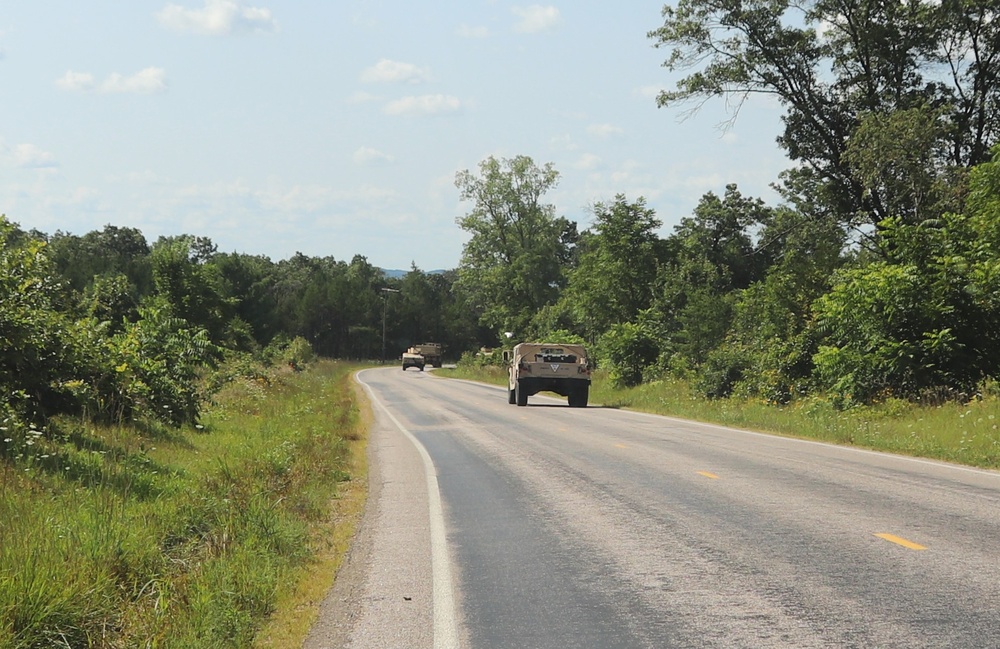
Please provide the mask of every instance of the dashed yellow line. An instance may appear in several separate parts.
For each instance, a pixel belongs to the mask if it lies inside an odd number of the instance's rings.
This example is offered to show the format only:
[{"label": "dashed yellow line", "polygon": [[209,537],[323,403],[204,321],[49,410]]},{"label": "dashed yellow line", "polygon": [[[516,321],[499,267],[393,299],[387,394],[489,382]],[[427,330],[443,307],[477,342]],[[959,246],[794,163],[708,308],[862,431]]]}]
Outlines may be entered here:
[{"label": "dashed yellow line", "polygon": [[894,535],[886,533],[877,533],[875,536],[890,542],[912,550],[919,551],[928,549],[926,547]]},{"label": "dashed yellow line", "polygon": [[709,472],[702,471],[698,471],[697,474],[711,479],[719,479],[719,476]]},{"label": "dashed yellow line", "polygon": [[618,443],[617,442],[614,446],[617,448],[619,448],[623,449],[628,448],[628,446],[624,444]]}]

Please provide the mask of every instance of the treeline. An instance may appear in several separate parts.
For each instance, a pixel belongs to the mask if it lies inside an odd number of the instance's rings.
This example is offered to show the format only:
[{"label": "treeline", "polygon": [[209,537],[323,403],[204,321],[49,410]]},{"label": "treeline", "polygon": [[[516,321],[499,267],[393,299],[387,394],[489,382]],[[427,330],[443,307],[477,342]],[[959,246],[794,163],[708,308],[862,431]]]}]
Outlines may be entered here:
[{"label": "treeline", "polygon": [[[628,386],[669,376],[687,379],[707,397],[725,397],[735,394],[782,404],[805,394],[825,393],[846,406],[892,397],[916,400],[968,398],[1000,372],[1000,147],[994,160],[972,168],[967,176],[965,210],[916,221],[889,217],[854,241],[836,217],[788,206],[771,207],[728,186],[722,197],[709,192],[666,239],[657,235],[661,223],[642,198],[631,201],[623,196],[593,206],[593,226],[583,232],[536,200],[558,176],[550,166],[539,168],[527,157],[483,162],[478,175],[460,175],[460,184],[475,207],[460,223],[472,236],[459,269],[459,288],[489,305],[480,315],[495,331],[511,331],[513,340],[553,337],[586,341],[617,384]],[[522,200],[505,202],[498,197],[528,191]]]},{"label": "treeline", "polygon": [[459,271],[459,287],[478,298],[484,322],[517,338],[545,336],[560,331],[592,343],[615,381],[626,386],[667,376],[683,376],[712,398],[738,394],[779,403],[820,391],[843,405],[891,398],[920,399],[967,398],[996,378],[1000,368],[1000,156],[1000,6],[980,0],[881,2],[873,0],[680,0],[663,8],[661,26],[647,34],[667,55],[663,67],[688,75],[657,98],[661,107],[723,98],[736,111],[749,96],[762,95],[781,106],[783,129],[776,140],[792,164],[775,182],[782,204],[771,207],[729,185],[721,196],[710,192],[665,240],[657,235],[659,220],[643,199],[623,196],[593,206],[593,227],[582,233],[541,199],[559,178],[551,164],[539,167],[528,157],[483,161],[477,173],[461,172],[456,183],[472,209],[459,223],[471,235]]},{"label": "treeline", "polygon": [[352,359],[395,358],[409,344],[431,339],[457,351],[475,345],[479,327],[459,306],[452,292],[454,273],[426,274],[415,268],[401,278],[390,278],[359,255],[349,262],[300,255],[276,263],[263,256],[219,252],[210,239],[189,235],[162,237],[151,245],[137,229],[111,226],[79,236],[63,233],[26,232],[0,215],[0,388],[7,397],[0,403],[0,416],[8,429],[39,425],[55,414],[73,414],[110,422],[150,420],[176,425],[196,422],[202,404],[213,390],[239,372],[252,372],[255,364],[281,362],[295,364],[316,355]]},{"label": "treeline", "polygon": [[643,198],[621,195],[593,205],[591,225],[584,231],[543,200],[560,176],[550,163],[539,167],[529,156],[484,160],[477,170],[458,173],[455,186],[471,208],[457,223],[469,236],[456,271],[389,278],[359,255],[349,262],[298,255],[286,260],[218,251],[210,239],[189,235],[162,238],[150,245],[137,230],[112,226],[82,236],[26,232],[0,218],[0,389],[10,396],[0,403],[0,418],[33,421],[64,411],[117,421],[147,416],[174,424],[195,420],[215,369],[309,352],[338,358],[394,358],[414,341],[441,341],[450,355],[535,338],[578,339],[591,345],[615,382],[626,385],[680,375],[709,397],[743,395],[778,403],[821,392],[846,405],[893,397],[914,400],[969,398],[1000,373],[1000,11],[995,2],[976,0],[888,3],[871,0],[682,0],[663,9],[663,23],[648,36],[668,53],[664,67],[689,73],[674,90],[660,93],[660,105],[725,98],[735,106],[753,94],[767,95],[782,107],[783,129],[777,140],[792,164],[776,181],[780,205],[743,195],[735,185],[707,195],[668,237],[659,236],[661,221]]}]

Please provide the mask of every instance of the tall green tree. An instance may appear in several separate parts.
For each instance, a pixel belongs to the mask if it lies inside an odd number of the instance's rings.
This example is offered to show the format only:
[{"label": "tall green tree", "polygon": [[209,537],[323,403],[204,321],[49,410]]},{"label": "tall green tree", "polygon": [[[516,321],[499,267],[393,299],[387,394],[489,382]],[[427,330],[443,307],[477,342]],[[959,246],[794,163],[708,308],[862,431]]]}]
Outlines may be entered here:
[{"label": "tall green tree", "polygon": [[886,257],[868,265],[852,267],[838,274],[831,291],[817,300],[814,307],[825,340],[815,356],[816,375],[823,385],[850,401],[866,402],[886,396],[916,397],[970,394],[983,378],[997,378],[1000,361],[1000,227],[1000,147],[995,148],[994,159],[970,171],[970,197],[966,214],[947,214],[915,225],[896,218],[882,224]]},{"label": "tall green tree", "polygon": [[[1000,111],[996,110],[1000,96],[1000,22],[997,4],[988,0],[903,1],[861,0],[679,0],[675,6],[664,6],[662,27],[649,32],[657,47],[670,49],[664,67],[690,73],[679,81],[676,90],[661,92],[657,102],[662,106],[723,96],[737,106],[753,94],[773,97],[784,107],[784,129],[777,141],[799,165],[787,173],[792,187],[823,187],[812,197],[829,201],[842,218],[876,225],[893,214],[893,202],[885,187],[866,183],[844,156],[849,142],[866,114],[886,116],[927,105],[940,113],[939,156],[926,162],[944,168],[965,168],[984,162],[1000,131]],[[802,175],[816,178],[812,184],[797,180]]]},{"label": "tall green tree", "polygon": [[70,396],[64,387],[65,382],[76,378],[76,348],[74,344],[72,320],[58,308],[53,297],[59,294],[60,286],[46,252],[47,243],[27,236],[0,214],[0,387],[4,402],[30,421],[41,421],[45,415],[63,411],[68,407]]},{"label": "tall green tree", "polygon": [[222,282],[218,269],[210,263],[206,250],[212,247],[205,238],[183,235],[175,237],[161,237],[153,247],[151,253],[154,283],[157,295],[165,299],[173,309],[173,315],[184,320],[191,325],[201,327],[207,330],[213,343],[220,344],[228,342],[228,329],[233,313],[233,303],[224,296]]},{"label": "tall green tree", "polygon": [[529,156],[519,156],[509,159],[497,159],[491,156],[480,163],[478,175],[466,170],[457,173],[455,182],[462,200],[472,203],[471,211],[456,221],[471,237],[464,247],[459,269],[459,283],[473,309],[480,314],[482,323],[496,332],[511,331],[519,336],[528,331],[531,320],[542,308],[555,302],[565,282],[564,265],[570,263],[576,236],[576,224],[556,216],[554,206],[542,202],[543,195],[557,184],[558,174],[550,162],[539,168]]},{"label": "tall green tree", "polygon": [[109,224],[101,230],[96,230],[79,236],[58,232],[49,238],[48,254],[56,270],[75,292],[82,293],[99,277],[110,275],[124,275],[132,287],[132,291],[138,298],[150,294],[153,289],[152,273],[150,259],[150,247],[141,231],[135,228],[113,226]]},{"label": "tall green tree", "polygon": [[706,395],[727,396],[733,392],[777,403],[783,403],[812,389],[813,356],[816,352],[818,335],[815,330],[812,306],[815,300],[829,291],[833,274],[842,264],[845,233],[834,220],[818,214],[804,214],[786,207],[774,209],[773,217],[761,233],[757,245],[758,253],[767,256],[769,265],[763,278],[736,292],[731,323],[723,343],[709,353],[697,383]]},{"label": "tall green tree", "polygon": [[276,266],[268,257],[238,253],[221,253],[213,256],[211,262],[219,274],[222,294],[225,299],[234,305],[235,315],[246,323],[256,343],[261,346],[266,346],[279,331],[278,316],[275,296],[272,289],[275,281]]},{"label": "tall green tree", "polygon": [[843,158],[866,192],[881,196],[887,213],[911,223],[918,223],[926,219],[935,218],[946,212],[961,211],[965,185],[964,175],[959,168],[944,166],[938,163],[946,153],[943,149],[946,127],[940,110],[932,110],[924,105],[912,109],[898,110],[888,114],[866,113],[860,116],[858,125],[847,144]]},{"label": "tall green tree", "polygon": [[659,264],[666,251],[657,232],[662,223],[641,197],[630,203],[624,195],[618,194],[612,202],[596,202],[593,207],[595,221],[587,235],[581,239],[577,265],[570,274],[562,300],[587,340],[594,341],[614,324],[634,321],[638,313],[651,305]]},{"label": "tall green tree", "polygon": [[703,196],[692,216],[682,220],[667,241],[670,252],[668,261],[661,265],[657,280],[657,293],[653,309],[662,336],[661,351],[665,354],[679,354],[696,365],[704,362],[711,351],[722,343],[730,328],[737,292],[762,279],[771,261],[769,250],[757,248],[753,232],[773,221],[774,211],[761,200],[743,196],[735,185],[728,185],[722,198],[711,192]]}]

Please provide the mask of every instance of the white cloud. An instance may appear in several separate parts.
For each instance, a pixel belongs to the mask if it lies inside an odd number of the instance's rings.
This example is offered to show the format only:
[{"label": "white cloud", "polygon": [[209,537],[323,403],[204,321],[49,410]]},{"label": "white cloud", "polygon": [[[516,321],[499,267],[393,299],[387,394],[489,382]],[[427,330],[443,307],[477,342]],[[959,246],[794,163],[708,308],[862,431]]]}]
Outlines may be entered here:
[{"label": "white cloud", "polygon": [[592,124],[587,127],[587,132],[595,137],[606,138],[616,135],[620,135],[624,132],[622,128],[609,124]]},{"label": "white cloud", "polygon": [[353,154],[353,158],[356,164],[363,165],[390,163],[394,162],[395,158],[391,155],[370,147],[362,146]]},{"label": "white cloud", "polygon": [[409,96],[389,102],[384,109],[385,113],[391,115],[414,114],[438,114],[457,111],[461,108],[461,101],[454,96],[436,95]]},{"label": "white cloud", "polygon": [[75,72],[71,70],[55,82],[58,87],[68,91],[96,91],[110,94],[114,93],[151,94],[163,92],[167,89],[166,74],[163,68],[149,67],[131,76],[125,76],[118,73],[112,73],[99,85],[92,74]]},{"label": "white cloud", "polygon": [[593,170],[599,166],[601,162],[601,158],[595,154],[585,153],[573,164],[573,167],[580,170]]},{"label": "white cloud", "polygon": [[560,18],[560,12],[555,6],[543,6],[535,4],[527,7],[516,6],[512,8],[513,13],[521,19],[515,26],[515,30],[522,33],[534,33],[546,30],[552,27],[558,23]]},{"label": "white cloud", "polygon": [[157,18],[162,25],[171,30],[209,35],[226,35],[236,32],[275,32],[278,26],[269,9],[247,6],[233,0],[206,0],[202,9],[190,9],[174,4],[169,4],[157,14]]},{"label": "white cloud", "polygon": [[165,71],[161,68],[149,67],[132,76],[128,77],[115,73],[109,76],[101,85],[100,90],[105,93],[120,93],[153,94],[165,91],[167,87],[165,76]]},{"label": "white cloud", "polygon": [[[263,218],[269,215],[281,215],[268,227],[284,225],[290,231],[296,230],[289,221],[319,217],[326,225],[357,226],[359,212],[366,211],[374,223],[381,221],[386,208],[395,204],[400,199],[396,189],[365,184],[345,189],[313,184],[288,184],[273,178],[263,185],[252,184],[240,179],[203,185],[190,185],[172,190],[166,190],[157,201],[157,208],[163,221],[177,227],[175,221],[177,213],[184,213],[189,222],[184,227],[201,231],[209,229],[238,231],[246,228],[246,218]],[[199,228],[190,228],[190,224],[198,224]]]},{"label": "white cloud", "polygon": [[633,92],[634,96],[643,99],[656,99],[659,95],[662,89],[660,86],[654,85],[646,85],[635,89]]},{"label": "white cloud", "polygon": [[484,26],[471,26],[463,24],[457,28],[456,33],[461,37],[471,39],[484,39],[489,37],[489,29]]},{"label": "white cloud", "polygon": [[122,183],[144,187],[156,185],[165,186],[172,182],[171,178],[156,173],[150,170],[134,171],[128,172],[122,175],[112,174],[106,176],[107,181],[113,183]]},{"label": "white cloud", "polygon": [[53,155],[32,144],[20,144],[13,147],[11,154],[14,165],[21,168],[50,169],[58,166]]},{"label": "white cloud", "polygon": [[56,85],[64,90],[73,91],[84,91],[91,90],[95,87],[95,83],[93,75],[86,73],[80,73],[70,70],[61,78],[56,80]]},{"label": "white cloud", "polygon": [[382,97],[363,91],[359,91],[352,94],[348,99],[349,103],[353,103],[357,104],[364,103],[368,103],[380,100]]},{"label": "white cloud", "polygon": [[396,82],[411,83],[418,83],[426,81],[431,77],[428,69],[419,67],[415,65],[382,58],[377,64],[364,70],[361,75],[362,81],[369,83]]}]

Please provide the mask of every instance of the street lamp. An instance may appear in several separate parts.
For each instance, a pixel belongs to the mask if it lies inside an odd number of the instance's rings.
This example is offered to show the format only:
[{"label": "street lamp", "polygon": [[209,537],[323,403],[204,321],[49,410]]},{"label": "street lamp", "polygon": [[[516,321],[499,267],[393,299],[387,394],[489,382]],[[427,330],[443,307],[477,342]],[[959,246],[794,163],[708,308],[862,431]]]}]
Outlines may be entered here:
[{"label": "street lamp", "polygon": [[393,293],[399,293],[399,290],[386,287],[382,287],[381,290],[383,298],[383,316],[382,339],[382,346],[381,363],[385,364],[386,346],[386,326],[387,302],[388,294]]}]

